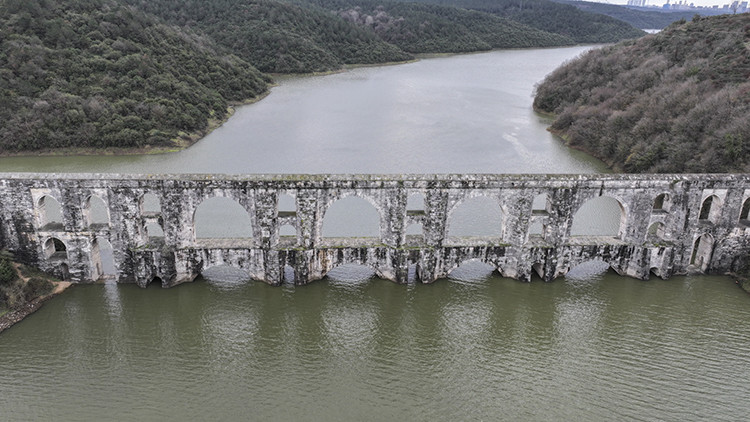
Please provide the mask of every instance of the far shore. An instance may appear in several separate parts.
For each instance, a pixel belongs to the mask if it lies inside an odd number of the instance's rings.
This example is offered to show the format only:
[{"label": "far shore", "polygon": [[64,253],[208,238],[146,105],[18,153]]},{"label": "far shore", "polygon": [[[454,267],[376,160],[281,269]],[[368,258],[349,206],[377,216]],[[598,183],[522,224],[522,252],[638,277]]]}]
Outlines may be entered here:
[{"label": "far shore", "polygon": [[0,152],[0,157],[27,157],[50,156],[114,156],[137,155],[147,155],[162,154],[176,152],[186,149],[194,144],[228,121],[234,114],[237,107],[255,103],[267,97],[270,93],[270,89],[258,96],[242,102],[233,103],[228,106],[226,116],[222,119],[209,119],[207,128],[201,131],[181,135],[180,137],[172,140],[174,144],[169,146],[147,146],[135,148],[126,148],[110,147],[104,148],[80,147],[45,149],[30,151],[6,152]]}]

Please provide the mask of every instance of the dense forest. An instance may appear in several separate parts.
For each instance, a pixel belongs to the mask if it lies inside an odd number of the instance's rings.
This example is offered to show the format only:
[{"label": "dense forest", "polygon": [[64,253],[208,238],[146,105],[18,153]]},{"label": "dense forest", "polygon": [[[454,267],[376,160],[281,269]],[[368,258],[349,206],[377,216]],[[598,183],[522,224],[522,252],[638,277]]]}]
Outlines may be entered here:
[{"label": "dense forest", "polygon": [[750,13],[703,18],[697,17],[689,22],[677,22],[660,33],[592,51],[554,71],[537,88],[534,106],[537,110],[554,113],[556,118],[550,129],[562,136],[571,146],[583,149],[605,160],[616,169],[628,172],[750,172]]},{"label": "dense forest", "polygon": [[644,32],[624,22],[605,15],[583,11],[571,5],[558,3],[547,0],[409,0],[425,3],[457,7],[489,13],[515,21],[544,31],[558,34],[572,39],[577,43],[609,43],[642,36]]},{"label": "dense forest", "polygon": [[175,25],[199,28],[218,43],[265,72],[276,73],[305,73],[339,69],[344,64],[367,64],[404,61],[414,57],[409,53],[465,52],[487,50],[494,48],[542,47],[568,45],[575,43],[571,38],[537,29],[490,14],[434,5],[371,0],[291,0],[287,3],[273,0],[218,0],[207,2],[200,0],[124,0],[143,10],[156,15]]},{"label": "dense forest", "polygon": [[491,14],[454,7],[447,7],[438,5],[376,0],[296,0],[302,4],[311,5],[333,11],[345,20],[371,31],[385,41],[411,53],[471,52],[500,48],[549,47],[576,44],[572,38],[548,32]]},{"label": "dense forest", "polygon": [[219,49],[207,38],[158,23],[156,19],[110,0],[3,0],[0,6],[0,152],[71,147],[116,147],[136,148],[148,145],[167,146],[186,132],[199,132],[206,129],[210,118],[223,119],[231,102],[240,102],[256,97],[267,89],[267,79],[247,62],[228,54],[218,54]]},{"label": "dense forest", "polygon": [[[578,42],[603,42],[640,34],[637,30],[622,23],[630,32],[599,23],[586,27],[579,16],[589,16],[572,7],[541,0],[524,0],[528,6],[520,12],[537,16],[535,25],[519,23],[518,16],[422,3],[365,0],[57,0],[0,0],[0,154],[68,148],[91,149],[113,147],[136,149],[147,147],[173,148],[206,131],[212,123],[226,119],[229,105],[250,100],[266,92],[270,78],[260,72],[297,73],[336,70],[347,64],[368,64],[411,60],[414,53],[463,52],[516,47],[542,47],[568,45]],[[579,15],[559,14],[552,26],[549,4],[575,11]],[[546,27],[578,27],[574,34],[548,32]],[[578,32],[593,31],[587,39]]]},{"label": "dense forest", "polygon": [[[693,18],[696,14],[696,10],[662,10],[664,9],[651,10],[635,9],[619,5],[573,0],[553,0],[557,2],[574,6],[584,11],[606,15],[627,23],[636,28],[647,29],[662,29],[674,22],[683,19],[688,20]],[[708,15],[716,15],[724,13],[718,10],[707,9],[701,9],[699,14],[703,16]]]},{"label": "dense forest", "polygon": [[123,0],[127,3],[160,17],[171,24],[198,29],[209,36],[218,44],[251,63],[263,72],[278,73],[304,73],[334,70],[341,68],[342,64],[368,64],[403,61],[413,58],[410,54],[382,40],[372,32],[351,24],[325,10],[304,8],[297,5],[271,0],[180,0]]}]

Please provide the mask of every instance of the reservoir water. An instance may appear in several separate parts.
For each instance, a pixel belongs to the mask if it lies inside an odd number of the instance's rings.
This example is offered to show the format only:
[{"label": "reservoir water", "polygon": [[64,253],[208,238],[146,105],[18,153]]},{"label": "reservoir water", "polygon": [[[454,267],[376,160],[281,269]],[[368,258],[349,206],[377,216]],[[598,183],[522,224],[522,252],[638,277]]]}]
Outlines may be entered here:
[{"label": "reservoir water", "polygon": [[[680,277],[642,281],[618,277],[594,261],[553,282],[522,283],[498,277],[482,265],[468,263],[432,285],[398,285],[374,278],[362,268],[341,268],[326,279],[303,287],[272,287],[248,279],[229,268],[214,268],[195,282],[168,289],[116,284],[76,286],[48,303],[28,319],[0,335],[0,420],[280,420],[372,421],[547,420],[744,420],[749,413],[750,298],[727,277]],[[531,111],[532,87],[556,66],[586,50],[587,46],[561,49],[518,50],[433,58],[396,66],[359,68],[333,75],[282,79],[265,100],[240,108],[226,124],[189,149],[166,155],[115,157],[17,157],[0,159],[0,171],[104,172],[331,173],[583,173],[608,171],[598,160],[565,148],[545,130],[549,121]],[[607,217],[595,212],[591,219],[606,227]]]}]

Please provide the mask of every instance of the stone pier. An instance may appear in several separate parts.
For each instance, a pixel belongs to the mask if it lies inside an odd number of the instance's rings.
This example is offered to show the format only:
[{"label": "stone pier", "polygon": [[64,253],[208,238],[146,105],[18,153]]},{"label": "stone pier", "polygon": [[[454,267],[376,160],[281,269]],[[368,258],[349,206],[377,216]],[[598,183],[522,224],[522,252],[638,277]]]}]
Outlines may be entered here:
[{"label": "stone pier", "polygon": [[[296,285],[322,279],[333,267],[354,263],[372,268],[379,277],[406,284],[411,269],[419,282],[429,283],[443,277],[466,260],[477,260],[494,266],[501,275],[529,282],[534,274],[546,282],[566,274],[573,266],[595,259],[608,263],[618,274],[643,279],[691,273],[725,274],[741,267],[750,253],[750,175],[665,174],[507,175],[474,174],[470,175],[157,175],[0,173],[0,246],[13,252],[18,260],[76,283],[91,283],[104,278],[100,248],[106,241],[112,247],[116,281],[137,284],[143,287],[156,280],[166,287],[195,279],[204,269],[223,264],[242,269],[252,278],[276,285],[283,283],[285,269],[292,268]],[[352,195],[370,203],[380,216],[378,237],[330,238],[321,236],[326,212],[335,202]],[[201,203],[213,197],[229,198],[247,212],[247,237],[202,239],[196,236],[195,215]],[[503,219],[497,236],[449,237],[450,216],[464,201],[483,196],[496,202]],[[576,213],[585,203],[599,197],[613,198],[620,207],[619,234],[611,236],[572,236],[571,229]],[[280,196],[292,197],[293,206],[280,210]],[[407,227],[417,226],[421,234],[407,235]],[[406,206],[412,196],[422,198],[418,205]],[[293,234],[279,235],[283,227],[289,227]]]}]

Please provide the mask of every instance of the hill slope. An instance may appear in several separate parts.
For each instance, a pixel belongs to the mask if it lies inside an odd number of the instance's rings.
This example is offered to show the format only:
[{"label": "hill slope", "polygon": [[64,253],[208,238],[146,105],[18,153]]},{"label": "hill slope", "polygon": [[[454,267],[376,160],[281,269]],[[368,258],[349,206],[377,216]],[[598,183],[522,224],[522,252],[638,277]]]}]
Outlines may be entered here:
[{"label": "hill slope", "polygon": [[[636,9],[619,5],[573,0],[553,0],[557,2],[570,5],[584,11],[606,15],[625,22],[637,28],[646,29],[662,29],[675,22],[683,19],[688,20],[692,19],[696,14],[696,10],[684,10],[642,9]],[[717,15],[724,13],[717,10],[707,9],[702,9],[697,13],[703,16],[710,15],[710,16]]]},{"label": "hill slope", "polygon": [[127,3],[160,17],[168,22],[179,26],[199,29],[225,48],[256,66],[260,71],[276,73],[304,73],[326,71],[338,69],[344,64],[369,64],[410,60],[411,55],[380,39],[373,33],[358,27],[326,11],[304,8],[297,5],[271,0],[123,0]]},{"label": "hill slope", "polygon": [[642,36],[643,32],[622,21],[601,14],[585,12],[573,6],[546,0],[414,0],[421,3],[426,3],[457,7],[489,13],[515,21],[544,31],[558,34],[572,39],[577,43],[609,43]]},{"label": "hill slope", "polygon": [[344,19],[373,32],[382,39],[412,53],[445,53],[478,51],[496,48],[512,48],[545,47],[571,45],[575,43],[571,38],[533,28],[492,14],[458,8],[424,4],[376,0],[297,0],[302,4],[309,4],[333,11]]},{"label": "hill slope", "polygon": [[592,51],[553,72],[537,88],[534,106],[538,110],[557,114],[551,130],[562,135],[571,146],[586,150],[603,159],[616,168],[630,172],[750,172],[750,23],[750,14],[700,18],[684,24],[677,23],[658,34]]},{"label": "hill slope", "polygon": [[209,119],[224,119],[229,102],[240,102],[256,97],[267,89],[265,78],[250,65],[234,56],[217,54],[215,45],[207,39],[158,23],[156,19],[109,0],[3,0],[0,5],[0,152],[71,147],[80,148],[170,146],[173,139],[186,132],[200,132],[207,128]]}]

